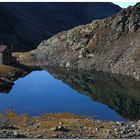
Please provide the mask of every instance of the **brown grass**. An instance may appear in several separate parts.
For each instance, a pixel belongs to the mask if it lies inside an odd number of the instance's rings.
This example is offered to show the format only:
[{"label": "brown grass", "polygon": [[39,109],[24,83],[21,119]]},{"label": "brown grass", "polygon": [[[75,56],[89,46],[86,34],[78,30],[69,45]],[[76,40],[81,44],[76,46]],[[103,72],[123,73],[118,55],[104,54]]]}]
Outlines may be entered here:
[{"label": "brown grass", "polygon": [[20,69],[13,66],[5,65],[0,65],[0,75],[4,75],[8,73],[17,73],[21,71]]},{"label": "brown grass", "polygon": [[[15,126],[23,132],[27,132],[30,135],[36,136],[37,135],[41,135],[45,138],[52,138],[53,135],[59,135],[60,137],[65,134],[68,133],[71,135],[79,135],[79,133],[93,137],[100,138],[104,138],[106,135],[108,130],[110,130],[114,129],[115,126],[116,128],[116,124],[112,122],[113,123],[99,122],[94,121],[89,118],[85,116],[80,116],[68,113],[51,114],[47,114],[42,116],[38,116],[30,117],[27,115],[21,115],[19,116],[17,115],[13,112],[8,111],[5,115],[3,115],[6,119],[15,124]],[[56,131],[52,131],[51,128],[56,127],[60,125],[60,121],[69,131],[69,132]],[[96,128],[100,128],[99,129],[97,133]]]}]

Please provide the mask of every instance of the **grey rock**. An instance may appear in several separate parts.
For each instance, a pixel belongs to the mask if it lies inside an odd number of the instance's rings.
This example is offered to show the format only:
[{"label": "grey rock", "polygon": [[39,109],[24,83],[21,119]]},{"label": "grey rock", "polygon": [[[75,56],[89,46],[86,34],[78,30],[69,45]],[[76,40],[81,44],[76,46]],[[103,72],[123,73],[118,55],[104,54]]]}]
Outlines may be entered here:
[{"label": "grey rock", "polygon": [[57,131],[57,127],[54,127],[49,130],[53,131]]},{"label": "grey rock", "polygon": [[67,129],[62,125],[59,125],[59,126],[51,128],[52,131],[61,131],[65,132],[69,130]]},{"label": "grey rock", "polygon": [[68,131],[64,126],[60,125],[57,127],[58,132],[59,131],[64,131],[62,132]]},{"label": "grey rock", "polygon": [[39,135],[35,136],[35,138],[43,138],[43,136],[42,135]]},{"label": "grey rock", "polygon": [[66,64],[66,68],[70,67],[70,63],[68,61]]}]

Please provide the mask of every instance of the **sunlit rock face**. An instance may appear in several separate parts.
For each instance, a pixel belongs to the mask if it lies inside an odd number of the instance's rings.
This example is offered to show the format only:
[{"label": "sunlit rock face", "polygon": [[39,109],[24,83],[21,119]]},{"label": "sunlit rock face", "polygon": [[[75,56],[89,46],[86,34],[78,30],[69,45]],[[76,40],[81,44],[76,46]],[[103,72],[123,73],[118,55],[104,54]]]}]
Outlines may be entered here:
[{"label": "sunlit rock face", "polygon": [[53,65],[57,66],[73,68],[86,69],[90,70],[93,69],[97,71],[102,71],[126,75],[134,77],[139,80],[140,80],[140,39],[139,40],[140,32],[140,3],[138,3],[134,6],[122,10],[118,13],[110,17],[100,20],[96,20],[89,24],[76,27],[70,30],[65,31],[57,34],[47,40],[42,41],[36,50],[32,51],[31,53],[33,57],[36,62],[40,62],[45,65]]},{"label": "sunlit rock face", "polygon": [[26,51],[31,50],[37,47],[38,44],[43,40],[49,37],[58,32],[73,28],[74,27],[78,25],[85,24],[90,22],[94,19],[101,19],[112,15],[118,12],[122,9],[118,6],[111,3],[53,3],[49,2],[41,3],[17,3],[11,2],[13,3],[0,3],[0,33],[1,31],[0,39],[0,43],[8,44],[9,45],[13,44],[15,52],[16,51]]}]

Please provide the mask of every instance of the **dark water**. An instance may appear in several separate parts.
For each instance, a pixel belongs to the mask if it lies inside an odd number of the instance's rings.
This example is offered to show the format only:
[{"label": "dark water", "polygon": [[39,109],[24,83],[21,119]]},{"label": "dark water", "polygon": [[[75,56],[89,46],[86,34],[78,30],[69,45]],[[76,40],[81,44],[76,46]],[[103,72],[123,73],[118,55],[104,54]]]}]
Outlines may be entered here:
[{"label": "dark water", "polygon": [[0,94],[0,112],[4,111],[8,109],[11,109],[17,113],[21,114],[25,113],[31,115],[39,115],[47,113],[53,113],[68,112],[76,114],[92,116],[97,116],[98,119],[108,120],[123,121],[130,119],[133,120],[140,119],[140,92],[139,83],[131,80],[130,84],[128,79],[126,82],[123,78],[120,80],[110,77],[107,75],[98,74],[90,72],[80,71],[58,70],[48,69],[50,70],[34,71],[22,78],[17,79],[14,85],[8,94]]}]

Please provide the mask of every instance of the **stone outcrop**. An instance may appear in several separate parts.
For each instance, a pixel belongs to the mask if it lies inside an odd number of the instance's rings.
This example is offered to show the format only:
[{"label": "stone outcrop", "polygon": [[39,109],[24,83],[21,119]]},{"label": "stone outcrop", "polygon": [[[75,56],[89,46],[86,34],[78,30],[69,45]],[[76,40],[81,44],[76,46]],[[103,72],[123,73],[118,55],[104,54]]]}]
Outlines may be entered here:
[{"label": "stone outcrop", "polygon": [[115,15],[112,16],[105,19],[100,20],[96,20],[89,24],[76,27],[70,30],[58,33],[49,39],[42,41],[36,50],[29,52],[33,58],[35,65],[43,65],[58,66],[70,68],[88,69],[93,69],[97,71],[104,71],[112,73],[122,74],[132,76],[139,80],[140,80],[140,38],[139,40],[140,32],[140,3],[137,3],[135,6],[124,9]]}]

